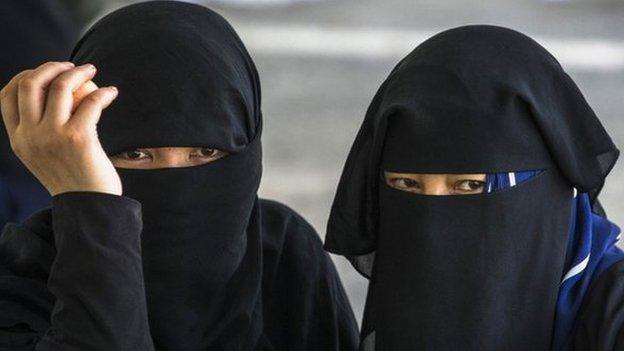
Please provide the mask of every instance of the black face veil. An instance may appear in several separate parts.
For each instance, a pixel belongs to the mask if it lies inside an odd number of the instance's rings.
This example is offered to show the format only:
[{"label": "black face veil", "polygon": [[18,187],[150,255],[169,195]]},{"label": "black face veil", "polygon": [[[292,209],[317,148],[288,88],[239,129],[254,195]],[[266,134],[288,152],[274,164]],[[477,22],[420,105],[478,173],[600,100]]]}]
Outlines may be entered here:
[{"label": "black face veil", "polygon": [[[329,251],[347,256],[358,270],[371,279],[362,332],[364,350],[401,350],[405,349],[442,350],[545,350],[550,348],[557,295],[563,273],[573,187],[596,198],[619,153],[577,87],[553,57],[535,41],[515,31],[499,27],[479,25],[461,27],[442,32],[423,43],[398,64],[376,94],[348,157],[331,211],[325,246]],[[407,193],[388,187],[382,177],[384,171],[416,173],[484,173],[544,170],[538,176],[524,183],[499,192],[459,196],[428,196]]]},{"label": "black face veil", "polygon": [[156,348],[170,350],[251,349],[257,344],[262,331],[261,282],[261,239],[257,192],[261,174],[261,132],[260,85],[254,64],[236,33],[221,16],[201,6],[175,2],[155,1],[125,7],[103,18],[80,40],[71,57],[76,64],[92,63],[99,69],[95,81],[99,86],[114,85],[120,89],[119,97],[103,114],[98,125],[99,139],[108,155],[141,147],[199,146],[219,149],[231,153],[223,159],[202,166],[151,170],[117,169],[122,180],[124,195],[141,201],[143,214],[142,251],[150,328]]}]

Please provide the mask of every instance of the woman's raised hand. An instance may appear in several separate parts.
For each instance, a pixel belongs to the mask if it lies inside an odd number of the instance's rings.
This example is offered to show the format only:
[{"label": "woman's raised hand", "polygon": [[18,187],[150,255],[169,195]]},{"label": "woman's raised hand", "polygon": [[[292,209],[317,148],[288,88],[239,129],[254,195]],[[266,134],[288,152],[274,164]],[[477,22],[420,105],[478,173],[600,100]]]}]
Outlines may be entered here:
[{"label": "woman's raised hand", "polygon": [[117,89],[113,87],[98,88],[90,81],[96,73],[96,68],[89,64],[76,67],[70,62],[48,62],[32,70],[26,70],[16,75],[0,92],[0,103],[3,120],[8,133],[12,149],[19,158],[52,195],[73,191],[93,191],[121,195],[122,191],[121,181],[113,165],[102,148],[97,135],[96,126],[102,111],[117,97]]}]

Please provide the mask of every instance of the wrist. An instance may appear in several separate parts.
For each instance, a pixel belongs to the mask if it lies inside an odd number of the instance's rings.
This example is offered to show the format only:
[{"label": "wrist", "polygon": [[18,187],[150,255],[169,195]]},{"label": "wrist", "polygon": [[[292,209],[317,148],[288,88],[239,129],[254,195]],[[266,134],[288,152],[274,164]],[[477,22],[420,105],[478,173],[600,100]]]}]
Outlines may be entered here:
[{"label": "wrist", "polygon": [[107,186],[99,185],[86,184],[82,185],[76,184],[78,185],[70,185],[54,186],[46,187],[51,196],[55,196],[60,195],[67,193],[97,193],[113,195],[122,196],[122,189],[121,185],[111,185]]}]

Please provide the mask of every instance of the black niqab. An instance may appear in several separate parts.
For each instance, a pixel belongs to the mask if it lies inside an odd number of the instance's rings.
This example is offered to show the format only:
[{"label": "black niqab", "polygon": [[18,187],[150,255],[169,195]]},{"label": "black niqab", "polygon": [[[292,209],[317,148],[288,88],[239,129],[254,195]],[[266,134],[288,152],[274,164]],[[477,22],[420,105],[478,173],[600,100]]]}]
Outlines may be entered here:
[{"label": "black niqab", "polygon": [[174,146],[197,146],[214,148],[231,153],[224,158],[201,166],[150,170],[118,169],[125,195],[140,201],[143,213],[142,252],[150,329],[156,347],[169,350],[238,349],[252,349],[260,342],[262,331],[261,281],[262,275],[262,242],[257,191],[261,175],[261,150],[260,137],[261,121],[259,80],[253,63],[242,43],[230,25],[220,16],[204,7],[173,2],[150,2],[124,8],[104,18],[91,29],[76,46],[71,59],[77,64],[93,63],[100,71],[94,80],[99,86],[116,85],[120,92],[118,99],[104,112],[98,125],[99,138],[108,155],[138,148]]},{"label": "black niqab", "polygon": [[116,85],[120,95],[102,115],[97,128],[102,147],[110,155],[136,148],[170,146],[197,146],[221,149],[230,154],[214,162],[192,167],[150,169],[117,169],[123,185],[124,196],[92,192],[68,192],[53,197],[53,207],[35,214],[22,224],[7,224],[0,239],[0,343],[0,348],[43,351],[62,350],[354,350],[357,346],[357,324],[334,265],[313,228],[300,215],[281,203],[256,197],[261,174],[261,133],[260,88],[255,66],[236,33],[222,17],[206,8],[181,2],[155,1],[130,5],[106,16],[84,35],[71,56],[74,63],[94,63],[99,71],[94,80],[99,86]]},{"label": "black niqab", "polygon": [[[579,90],[555,59],[535,41],[510,29],[484,25],[457,27],[441,33],[424,42],[398,64],[376,94],[348,157],[332,208],[325,245],[327,250],[347,256],[358,270],[371,278],[362,331],[362,350],[502,350],[550,349],[556,301],[565,257],[573,187],[596,198],[619,153]],[[407,193],[386,186],[382,171],[417,173],[484,173],[544,170],[540,175],[514,187],[493,193],[458,196],[430,196]]]}]

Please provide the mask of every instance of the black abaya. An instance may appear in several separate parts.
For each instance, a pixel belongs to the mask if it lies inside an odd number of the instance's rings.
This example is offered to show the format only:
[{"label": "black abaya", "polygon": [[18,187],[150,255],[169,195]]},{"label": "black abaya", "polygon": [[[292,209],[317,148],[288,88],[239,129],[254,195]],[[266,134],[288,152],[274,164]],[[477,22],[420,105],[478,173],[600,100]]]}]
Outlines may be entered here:
[{"label": "black abaya", "polygon": [[[53,207],[36,213],[22,225],[11,224],[6,227],[0,241],[0,312],[0,350],[166,350],[152,344],[146,316],[140,253],[141,205],[131,198],[97,193],[77,192],[54,196]],[[264,331],[258,350],[352,350],[356,348],[357,328],[350,305],[333,264],[321,247],[321,242],[313,228],[302,218],[286,206],[270,200],[259,200],[264,234],[262,243],[263,267],[262,291],[263,299]],[[63,313],[49,321],[58,299],[62,299]],[[61,339],[54,329],[55,325],[62,325],[65,334]]]},{"label": "black abaya", "polygon": [[[76,45],[71,60],[77,64],[92,63],[99,69],[94,81],[100,86],[116,85],[120,96],[103,112],[97,127],[99,140],[108,156],[139,148],[175,146],[212,148],[226,152],[228,156],[199,166],[155,169],[117,169],[123,186],[123,197],[78,193],[55,195],[51,215],[44,212],[24,227],[10,226],[3,239],[5,276],[0,277],[0,288],[15,293],[1,301],[14,311],[0,318],[0,325],[13,339],[15,327],[39,338],[38,350],[64,349],[115,350],[348,350],[356,347],[356,326],[342,287],[328,255],[323,252],[317,235],[305,221],[284,206],[259,200],[257,192],[262,172],[260,85],[255,65],[233,28],[221,16],[203,6],[171,1],[154,1],[132,5],[113,12],[96,23]],[[41,263],[27,253],[44,248],[52,260]],[[51,221],[53,230],[43,232],[43,239],[29,229]],[[36,280],[21,272],[37,265],[41,273]],[[36,295],[39,306],[28,298]],[[16,289],[19,284],[35,284]]]},{"label": "black abaya", "polygon": [[[587,193],[594,204],[607,176],[620,153],[576,85],[553,56],[531,38],[510,29],[485,25],[470,25],[443,31],[419,45],[395,67],[376,93],[346,161],[329,218],[325,249],[346,256],[370,281],[363,322],[361,350],[550,350],[553,344],[558,297],[564,274],[574,192]],[[617,263],[593,284],[580,313],[577,349],[617,350],[616,340],[623,338],[621,305],[624,299]],[[405,192],[387,185],[383,172],[439,174],[473,174],[521,171],[541,171],[534,178],[500,191],[457,196],[432,196]]]}]

